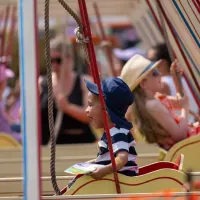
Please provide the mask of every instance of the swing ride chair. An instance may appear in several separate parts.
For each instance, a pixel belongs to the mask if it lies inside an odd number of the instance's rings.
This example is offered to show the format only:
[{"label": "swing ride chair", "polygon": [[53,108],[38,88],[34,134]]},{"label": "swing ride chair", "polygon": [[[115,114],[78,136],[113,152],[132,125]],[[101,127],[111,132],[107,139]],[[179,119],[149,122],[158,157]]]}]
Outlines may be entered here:
[{"label": "swing ride chair", "polygon": [[[183,155],[180,155],[180,157],[176,163],[168,162],[159,162],[148,165],[140,168],[139,171],[139,175],[134,177],[130,177],[120,174],[118,174],[119,181],[119,185],[122,193],[150,193],[162,191],[170,188],[174,188],[181,193],[184,189],[183,185],[186,178],[185,174],[182,170],[183,160]],[[99,180],[95,180],[91,177],[86,175],[79,177],[73,185],[67,190],[65,187],[63,190],[63,195],[72,195],[95,194],[116,194],[115,180],[112,174],[106,176]]]},{"label": "swing ride chair", "polygon": [[169,151],[164,153],[163,160],[164,161],[174,162],[175,161],[177,156],[181,154],[185,155],[184,156],[184,160],[183,167],[184,170],[192,169],[195,173],[196,172],[200,171],[200,163],[199,159],[196,158],[196,156],[190,156],[193,155],[195,151],[195,155],[199,155],[200,153],[200,147],[199,149],[200,141],[200,134],[193,136],[178,143],[173,146]]},{"label": "swing ride chair", "polygon": [[[91,176],[83,175],[78,175],[75,182],[73,184],[69,189],[66,187],[61,191],[60,191],[54,178],[55,173],[53,171],[53,185],[57,195],[72,195],[95,194],[104,194],[127,193],[149,193],[156,192],[169,189],[175,189],[178,191],[183,191],[186,178],[185,174],[182,170],[184,156],[180,154],[173,155],[173,162],[165,161],[158,162],[139,168],[139,174],[134,177],[130,177],[120,174],[116,173],[116,168],[108,126],[105,110],[105,106],[103,97],[100,85],[100,80],[97,66],[89,23],[88,18],[86,5],[84,0],[78,0],[80,10],[81,20],[78,17],[64,1],[60,0],[59,1],[61,4],[71,15],[75,19],[79,26],[76,30],[76,34],[77,40],[82,46],[86,54],[86,58],[90,66],[91,71],[94,79],[94,82],[98,85],[100,102],[103,109],[103,113],[105,124],[105,128],[109,147],[110,151],[111,161],[113,168],[114,173],[106,176],[99,180],[94,180]],[[49,60],[50,56],[49,51],[49,44],[47,20],[48,20],[48,6],[50,5],[45,4],[45,27],[46,55],[48,66],[47,64],[48,73],[51,73],[50,69],[51,71]],[[50,130],[51,135],[51,139],[52,149],[55,150],[55,141],[54,137],[53,130]],[[54,123],[50,120],[49,118],[50,123]],[[55,166],[55,163],[50,163]],[[50,167],[55,171],[55,168]]]}]

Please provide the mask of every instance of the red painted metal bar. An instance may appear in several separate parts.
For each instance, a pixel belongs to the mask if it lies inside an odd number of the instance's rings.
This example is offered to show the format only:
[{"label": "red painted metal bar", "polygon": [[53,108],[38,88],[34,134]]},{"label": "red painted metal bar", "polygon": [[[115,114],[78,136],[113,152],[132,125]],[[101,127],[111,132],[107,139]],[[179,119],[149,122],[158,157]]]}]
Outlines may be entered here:
[{"label": "red painted metal bar", "polygon": [[1,26],[3,22],[3,18],[4,12],[1,12],[0,15],[0,34],[1,32]]},{"label": "red painted metal bar", "polygon": [[[97,20],[101,34],[102,40],[104,41],[108,41],[108,40],[105,33],[104,28],[102,23],[100,14],[97,3],[95,1],[94,4],[93,4],[97,19]],[[113,60],[112,49],[110,46],[106,46],[106,52],[107,58],[109,61],[110,66],[112,74],[112,75],[116,77],[117,76],[116,72],[114,68],[114,64]]]},{"label": "red painted metal bar", "polygon": [[199,93],[200,91],[200,87],[192,70],[189,62],[183,50],[182,49],[180,44],[176,36],[172,26],[162,6],[159,0],[156,0],[159,7],[165,19],[165,21],[166,21],[171,33],[172,33],[174,39],[178,47],[185,62],[190,72],[193,79],[198,90]]},{"label": "red painted metal bar", "polygon": [[[88,29],[89,26],[90,28],[89,23],[89,19],[87,23],[86,21],[85,16],[85,10],[83,6],[82,1],[80,1],[78,0],[80,12],[82,24],[84,25],[83,30],[85,38],[86,37],[88,37],[90,41],[92,41],[92,37],[91,33]],[[94,52],[92,51],[94,51],[91,46],[89,42],[87,45],[89,60],[90,58],[90,70],[92,73],[93,79],[95,83],[97,83],[96,79],[96,75],[93,67],[91,66],[94,66],[94,61],[93,56]]]},{"label": "red painted metal bar", "polygon": [[12,18],[10,31],[8,37],[8,42],[7,47],[5,51],[5,56],[8,58],[11,56],[12,46],[14,38],[14,35],[16,23],[16,10],[17,12],[16,7],[15,5],[12,10]]},{"label": "red painted metal bar", "polygon": [[105,104],[101,87],[100,79],[97,65],[95,53],[94,48],[92,41],[91,31],[90,28],[89,23],[87,10],[85,0],[78,0],[81,15],[83,26],[84,24],[84,33],[89,39],[88,48],[91,65],[91,68],[93,68],[95,73],[94,75],[96,78],[96,82],[98,87],[99,93],[100,102],[102,107],[102,112],[105,124],[105,129],[108,142],[108,144],[110,152],[111,161],[114,173],[114,177],[116,186],[117,193],[121,193],[120,188],[118,176],[116,169],[116,165],[114,156],[113,151],[110,133],[109,130],[108,121]]},{"label": "red painted metal bar", "polygon": [[6,34],[6,31],[8,23],[9,14],[10,6],[7,6],[6,9],[5,15],[4,24],[1,37],[1,46],[0,53],[0,57],[1,59],[3,55],[4,57],[5,49],[5,42],[6,36],[5,38]]},{"label": "red painted metal bar", "polygon": [[[151,11],[156,23],[157,23],[157,25],[160,31],[164,38],[164,33],[159,21],[149,1],[150,0],[146,0],[146,2],[148,5]],[[184,77],[187,83],[194,98],[198,106],[199,107],[200,107],[198,98],[197,97],[191,85],[191,84],[185,74],[183,74]],[[174,52],[175,58],[176,56]]]},{"label": "red painted metal bar", "polygon": [[156,23],[163,37],[164,37],[164,33],[159,21],[149,1],[150,0],[146,0],[146,2],[149,7],[149,9],[150,9]]},{"label": "red painted metal bar", "polygon": [[[0,44],[1,44],[2,38],[2,28],[3,20],[4,12],[1,12],[0,15]],[[0,46],[0,53],[1,51],[1,45]]]},{"label": "red painted metal bar", "polygon": [[199,1],[197,2],[194,0],[192,0],[193,3],[200,15],[200,5]]}]

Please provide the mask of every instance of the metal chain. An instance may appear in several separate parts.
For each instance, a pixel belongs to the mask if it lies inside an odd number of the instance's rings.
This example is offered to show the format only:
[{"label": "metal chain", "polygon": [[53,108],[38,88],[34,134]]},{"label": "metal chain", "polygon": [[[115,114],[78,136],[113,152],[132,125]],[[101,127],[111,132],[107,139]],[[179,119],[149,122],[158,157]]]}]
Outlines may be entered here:
[{"label": "metal chain", "polygon": [[50,45],[49,26],[49,8],[50,0],[45,0],[45,52],[47,71],[47,78],[48,96],[48,109],[49,127],[50,134],[51,148],[51,154],[50,167],[51,179],[53,187],[57,195],[61,195],[60,189],[59,188],[57,184],[56,177],[55,163],[56,147],[56,142],[54,132],[54,128],[53,109],[53,96],[52,77],[52,71],[50,59]]}]

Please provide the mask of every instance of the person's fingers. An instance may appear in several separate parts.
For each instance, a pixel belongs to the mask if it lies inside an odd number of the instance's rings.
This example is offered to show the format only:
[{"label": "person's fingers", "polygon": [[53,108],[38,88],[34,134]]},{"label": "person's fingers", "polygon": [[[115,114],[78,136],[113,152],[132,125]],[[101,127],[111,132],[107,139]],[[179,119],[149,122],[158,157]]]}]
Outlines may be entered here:
[{"label": "person's fingers", "polygon": [[180,101],[181,97],[180,93],[177,93],[176,95],[178,101],[179,99]]},{"label": "person's fingers", "polygon": [[85,175],[90,176],[94,173],[90,171],[90,172],[85,173]]}]

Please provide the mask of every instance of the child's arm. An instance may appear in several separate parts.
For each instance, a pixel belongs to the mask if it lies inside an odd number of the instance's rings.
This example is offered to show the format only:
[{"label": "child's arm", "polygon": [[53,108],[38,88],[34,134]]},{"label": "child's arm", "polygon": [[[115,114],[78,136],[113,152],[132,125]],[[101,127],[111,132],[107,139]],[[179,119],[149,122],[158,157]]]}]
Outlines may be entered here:
[{"label": "child's arm", "polygon": [[[113,171],[112,164],[108,164],[110,165],[107,165],[103,167],[97,169],[89,175],[93,176],[91,177],[95,179],[100,179],[105,176],[109,174],[113,173]],[[116,167],[116,171],[119,171],[122,167],[123,169],[124,165],[128,162],[128,152],[126,151],[120,151],[119,153],[118,151],[116,158],[115,157]]]}]

